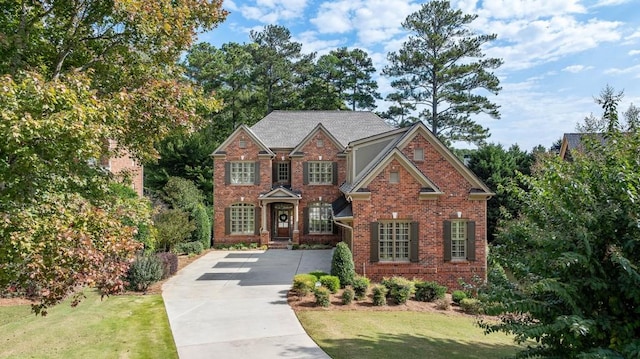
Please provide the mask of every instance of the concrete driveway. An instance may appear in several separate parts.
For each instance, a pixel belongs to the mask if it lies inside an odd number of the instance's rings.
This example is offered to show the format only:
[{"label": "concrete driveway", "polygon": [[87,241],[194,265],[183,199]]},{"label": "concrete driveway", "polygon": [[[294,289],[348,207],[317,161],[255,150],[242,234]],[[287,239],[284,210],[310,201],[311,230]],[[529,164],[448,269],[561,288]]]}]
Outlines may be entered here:
[{"label": "concrete driveway", "polygon": [[329,358],[306,334],[287,302],[286,296],[295,274],[319,270],[329,272],[332,250],[287,250],[273,249],[265,251],[212,251],[181,270],[164,284],[162,294],[179,357],[183,359],[208,358]]}]

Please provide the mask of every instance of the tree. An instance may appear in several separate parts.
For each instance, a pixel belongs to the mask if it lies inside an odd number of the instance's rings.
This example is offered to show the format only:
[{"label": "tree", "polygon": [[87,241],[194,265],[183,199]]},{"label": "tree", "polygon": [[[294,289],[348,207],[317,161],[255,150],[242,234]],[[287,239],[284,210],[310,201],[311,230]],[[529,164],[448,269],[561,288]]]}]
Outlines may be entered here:
[{"label": "tree", "polygon": [[352,284],[355,277],[355,268],[351,251],[346,243],[342,242],[337,244],[332,257],[331,270],[331,275],[339,278],[342,287],[344,287]]},{"label": "tree", "polygon": [[545,156],[532,177],[522,177],[528,188],[511,187],[512,195],[521,202],[521,216],[505,223],[492,251],[498,261],[511,275],[511,279],[488,296],[488,314],[499,314],[501,319],[498,323],[481,322],[481,326],[488,332],[499,331],[514,334],[518,343],[530,342],[524,356],[575,358],[581,357],[620,358],[634,358],[640,356],[640,276],[638,265],[640,261],[640,164],[638,160],[640,136],[637,132],[626,133],[615,130],[604,133],[604,142],[597,139],[585,138],[582,151],[576,152],[571,161],[564,161],[555,156]]},{"label": "tree", "polygon": [[480,147],[478,150],[471,152],[468,167],[496,193],[487,203],[487,231],[489,243],[494,240],[499,220],[505,216],[512,217],[516,216],[520,208],[518,202],[513,200],[511,196],[506,190],[511,183],[517,183],[518,174],[529,175],[535,159],[534,155],[521,150],[517,145],[513,145],[507,151],[500,144],[488,144]]},{"label": "tree", "polygon": [[317,65],[321,73],[320,75],[333,85],[341,98],[347,103],[351,110],[362,109],[372,110],[376,107],[375,100],[381,98],[377,91],[378,85],[370,76],[376,71],[371,59],[365,51],[356,48],[350,51],[344,47],[332,51],[328,54],[320,57]]},{"label": "tree", "polygon": [[[168,1],[52,1],[30,2],[11,0],[4,2],[0,18],[3,34],[0,44],[0,117],[0,192],[0,289],[9,288],[40,302],[33,307],[37,313],[46,313],[47,307],[61,300],[80,286],[95,286],[107,295],[122,289],[121,276],[140,246],[136,239],[136,228],[142,223],[150,224],[148,206],[142,202],[119,203],[118,195],[109,190],[109,183],[116,180],[99,166],[100,160],[126,150],[140,161],[149,160],[158,155],[153,145],[171,133],[192,131],[200,126],[202,115],[217,110],[219,103],[183,78],[177,60],[193,41],[196,31],[211,29],[226,16],[219,1],[191,0],[180,2]],[[107,140],[117,140],[118,146],[113,152],[106,146]]]},{"label": "tree", "polygon": [[449,1],[437,1],[424,3],[420,10],[408,16],[402,24],[405,29],[413,33],[399,51],[388,53],[389,64],[384,68],[383,74],[392,78],[391,85],[396,89],[394,101],[401,99],[406,103],[416,106],[421,111],[418,118],[428,124],[432,132],[445,142],[454,141],[462,141],[481,143],[489,136],[488,130],[471,119],[472,114],[485,113],[494,118],[500,118],[498,107],[478,92],[483,89],[496,95],[500,90],[499,79],[490,71],[496,69],[503,63],[500,59],[484,57],[481,47],[496,39],[496,35],[475,35],[467,26],[476,19],[477,15],[464,14],[459,10],[451,9]]},{"label": "tree", "polygon": [[594,101],[603,108],[603,115],[599,118],[591,114],[585,118],[582,124],[578,124],[576,128],[579,132],[590,133],[602,133],[615,130],[626,131],[634,131],[638,128],[640,111],[631,103],[629,107],[623,114],[623,122],[620,122],[617,110],[617,106],[624,96],[624,91],[616,92],[614,88],[607,84],[601,91],[599,97],[594,97]]}]

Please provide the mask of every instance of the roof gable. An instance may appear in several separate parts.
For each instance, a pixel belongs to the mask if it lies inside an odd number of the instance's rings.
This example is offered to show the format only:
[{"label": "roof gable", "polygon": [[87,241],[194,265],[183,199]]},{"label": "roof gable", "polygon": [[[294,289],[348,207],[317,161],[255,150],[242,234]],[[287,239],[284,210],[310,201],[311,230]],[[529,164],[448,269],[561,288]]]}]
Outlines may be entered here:
[{"label": "roof gable", "polygon": [[259,195],[259,199],[300,199],[301,197],[300,193],[295,192],[287,188],[281,186],[275,188],[268,192]]},{"label": "roof gable", "polygon": [[340,151],[344,150],[344,146],[324,127],[322,123],[318,123],[314,129],[305,136],[301,142],[291,151],[290,155],[294,155],[299,152],[301,152],[305,145],[318,133],[323,133],[329,138],[336,148]]},{"label": "roof gable", "polygon": [[275,155],[261,140],[250,128],[243,124],[242,124],[210,155],[215,156],[220,155],[224,155],[227,153],[223,150],[229,146],[231,142],[235,140],[240,133],[245,133],[253,142],[257,144],[260,149],[261,154]]},{"label": "roof gable", "polygon": [[343,149],[352,141],[388,131],[393,129],[386,122],[374,113],[366,111],[273,111],[251,127],[252,131],[259,136],[267,147],[274,148],[292,149],[299,145],[318,124],[322,124],[326,131],[331,134]]}]

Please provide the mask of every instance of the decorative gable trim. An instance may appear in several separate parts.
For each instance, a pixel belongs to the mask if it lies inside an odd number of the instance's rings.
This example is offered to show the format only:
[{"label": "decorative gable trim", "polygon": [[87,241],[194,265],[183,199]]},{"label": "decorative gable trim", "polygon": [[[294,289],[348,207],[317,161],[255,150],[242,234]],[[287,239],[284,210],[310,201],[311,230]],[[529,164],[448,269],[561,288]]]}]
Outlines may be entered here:
[{"label": "decorative gable trim", "polygon": [[434,199],[443,194],[438,187],[419,170],[398,148],[393,148],[385,157],[378,161],[376,165],[357,183],[350,189],[349,196],[356,197],[367,186],[390,164],[392,160],[396,160],[413,176],[422,186],[420,193],[420,198],[425,199]]},{"label": "decorative gable trim", "polygon": [[318,132],[322,132],[330,139],[333,144],[338,150],[338,152],[342,152],[344,150],[344,146],[324,127],[322,123],[318,123],[318,125],[304,137],[300,143],[291,151],[290,156],[294,156],[303,153],[302,148],[310,141],[311,141]]},{"label": "decorative gable trim", "polygon": [[435,136],[422,122],[416,122],[408,132],[404,134],[402,139],[397,143],[397,148],[401,150],[405,148],[408,143],[418,134],[421,134],[434,148],[440,155],[444,158],[470,183],[472,187],[481,191],[473,194],[478,197],[482,192],[485,198],[495,195],[484,183]]},{"label": "decorative gable trim", "polygon": [[301,199],[301,194],[295,192],[284,187],[279,186],[275,188],[268,192],[259,195],[259,200],[270,199],[280,199],[278,200],[287,199],[294,199],[298,200]]},{"label": "decorative gable trim", "polygon": [[237,136],[240,132],[244,132],[248,137],[260,147],[260,151],[258,155],[261,157],[271,157],[276,155],[253,133],[253,132],[250,128],[243,124],[242,124],[210,155],[213,157],[222,157],[226,155],[226,151],[223,150],[233,141],[236,140]]}]

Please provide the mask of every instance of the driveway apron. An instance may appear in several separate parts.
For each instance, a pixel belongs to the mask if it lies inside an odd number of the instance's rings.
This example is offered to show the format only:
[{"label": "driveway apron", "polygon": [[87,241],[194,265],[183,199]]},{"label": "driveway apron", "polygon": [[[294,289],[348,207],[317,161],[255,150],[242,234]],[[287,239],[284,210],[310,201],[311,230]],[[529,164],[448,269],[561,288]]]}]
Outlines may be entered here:
[{"label": "driveway apron", "polygon": [[216,358],[329,358],[311,339],[303,329],[287,302],[287,294],[295,274],[319,270],[329,272],[332,250],[285,250],[274,249],[265,251],[212,251],[184,268],[164,284],[162,294],[179,357],[183,359]]}]

